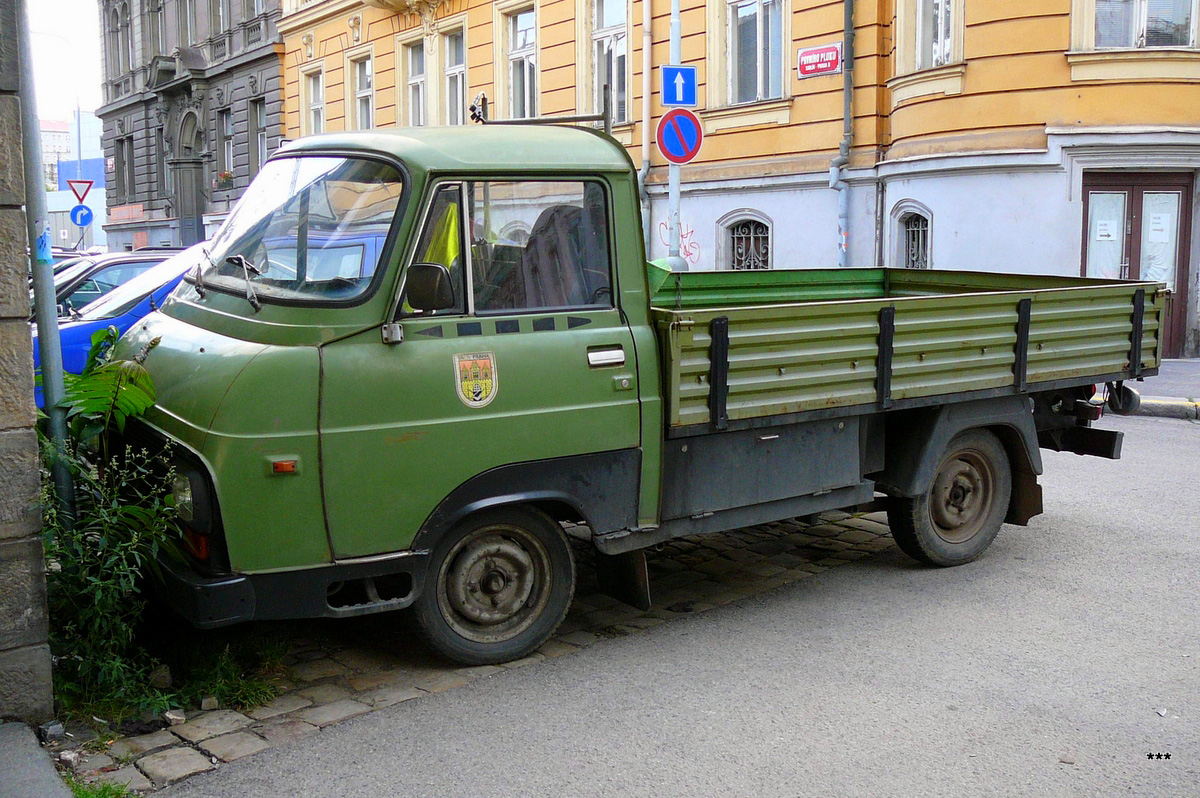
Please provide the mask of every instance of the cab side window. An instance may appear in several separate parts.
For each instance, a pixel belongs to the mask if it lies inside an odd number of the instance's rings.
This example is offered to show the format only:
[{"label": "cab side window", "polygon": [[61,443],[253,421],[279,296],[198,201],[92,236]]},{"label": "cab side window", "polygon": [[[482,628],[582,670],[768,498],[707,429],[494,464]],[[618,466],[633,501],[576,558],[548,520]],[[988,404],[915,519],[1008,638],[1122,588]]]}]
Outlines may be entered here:
[{"label": "cab side window", "polygon": [[[584,181],[469,182],[465,188],[470,213],[472,277],[474,308],[480,313],[565,308],[612,307],[607,204],[604,189],[599,183]],[[504,233],[513,230],[528,231],[527,237]]]},{"label": "cab side window", "polygon": [[459,185],[450,185],[439,188],[433,198],[415,254],[413,262],[439,264],[445,267],[450,274],[455,300],[454,307],[434,312],[439,315],[460,314],[465,313],[464,270],[464,255],[465,251]]}]

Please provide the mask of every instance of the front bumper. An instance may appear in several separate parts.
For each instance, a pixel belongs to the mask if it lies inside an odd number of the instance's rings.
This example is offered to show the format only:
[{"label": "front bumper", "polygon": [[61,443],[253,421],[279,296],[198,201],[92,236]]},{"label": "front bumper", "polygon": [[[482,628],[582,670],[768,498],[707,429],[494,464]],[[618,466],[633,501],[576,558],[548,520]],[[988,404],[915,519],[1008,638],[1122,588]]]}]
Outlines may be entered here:
[{"label": "front bumper", "polygon": [[255,574],[235,574],[211,577],[202,576],[184,562],[160,554],[158,587],[164,599],[173,609],[198,628],[215,628],[252,620],[270,620],[325,617],[348,617],[405,608],[413,603],[422,590],[429,554],[428,550],[413,550],[357,561],[343,562],[289,571]]}]

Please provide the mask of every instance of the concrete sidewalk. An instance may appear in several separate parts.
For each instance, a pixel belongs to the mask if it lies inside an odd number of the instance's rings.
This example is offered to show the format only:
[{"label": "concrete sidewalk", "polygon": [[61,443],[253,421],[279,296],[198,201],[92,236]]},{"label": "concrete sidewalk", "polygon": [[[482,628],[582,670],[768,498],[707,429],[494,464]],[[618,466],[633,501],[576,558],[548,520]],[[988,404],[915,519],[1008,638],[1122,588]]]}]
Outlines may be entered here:
[{"label": "concrete sidewalk", "polygon": [[0,722],[0,761],[3,765],[0,769],[0,795],[4,798],[71,798],[71,792],[59,776],[47,752],[42,749],[33,730],[23,723],[9,722]]}]

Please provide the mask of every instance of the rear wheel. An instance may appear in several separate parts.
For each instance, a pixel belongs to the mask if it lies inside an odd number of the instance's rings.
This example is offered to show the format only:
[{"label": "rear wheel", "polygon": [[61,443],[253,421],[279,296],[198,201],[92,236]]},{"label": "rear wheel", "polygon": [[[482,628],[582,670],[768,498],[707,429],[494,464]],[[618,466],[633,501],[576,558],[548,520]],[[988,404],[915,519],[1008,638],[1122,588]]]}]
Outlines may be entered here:
[{"label": "rear wheel", "polygon": [[432,553],[424,589],[412,608],[421,633],[431,646],[451,660],[467,664],[494,664],[524,657],[546,641],[566,616],[574,591],[574,563],[569,545],[559,526],[542,513],[522,508],[505,508],[476,515],[459,524],[439,542]]},{"label": "rear wheel", "polygon": [[986,430],[976,429],[964,432],[952,439],[942,457],[930,487],[922,496],[893,499],[888,508],[888,518],[893,537],[900,549],[919,561],[938,566],[952,566],[967,563],[979,557],[994,540],[1006,516],[1012,489],[1012,479],[1009,460],[1003,446],[994,434]]}]

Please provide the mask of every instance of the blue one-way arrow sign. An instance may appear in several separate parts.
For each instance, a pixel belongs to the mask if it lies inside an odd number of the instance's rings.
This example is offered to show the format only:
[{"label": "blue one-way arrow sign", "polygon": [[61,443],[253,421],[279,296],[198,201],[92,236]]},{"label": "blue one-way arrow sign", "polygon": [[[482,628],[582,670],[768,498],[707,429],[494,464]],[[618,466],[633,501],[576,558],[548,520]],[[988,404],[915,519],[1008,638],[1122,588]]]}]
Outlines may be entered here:
[{"label": "blue one-way arrow sign", "polygon": [[660,70],[662,82],[661,88],[662,106],[667,107],[695,107],[697,103],[697,70],[696,66],[671,65],[661,65]]}]

